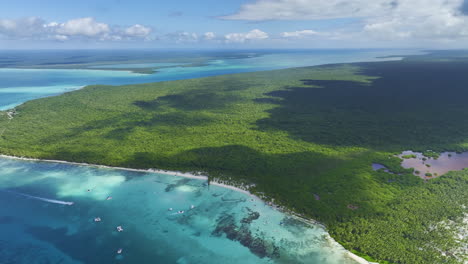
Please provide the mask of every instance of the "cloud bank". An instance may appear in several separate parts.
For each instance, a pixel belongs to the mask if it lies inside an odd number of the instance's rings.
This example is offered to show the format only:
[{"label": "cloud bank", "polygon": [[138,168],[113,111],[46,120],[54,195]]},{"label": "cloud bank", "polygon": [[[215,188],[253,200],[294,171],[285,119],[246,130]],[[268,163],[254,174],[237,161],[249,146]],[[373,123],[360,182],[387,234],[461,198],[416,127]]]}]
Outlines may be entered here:
[{"label": "cloud bank", "polygon": [[235,20],[263,21],[270,20],[306,20],[329,19],[347,17],[360,17],[376,15],[376,12],[380,13],[390,11],[395,7],[397,0],[329,0],[325,1],[321,0],[257,0],[256,2],[243,5],[238,13],[223,17],[224,19]]},{"label": "cloud bank", "polygon": [[181,31],[165,33],[155,34],[152,28],[139,24],[125,27],[112,25],[97,21],[91,17],[78,18],[69,20],[61,23],[57,22],[48,22],[41,18],[35,17],[15,19],[0,19],[0,39],[35,41],[39,41],[50,40],[62,42],[81,40],[96,41],[135,41],[139,40],[152,41],[158,41],[162,43],[179,44],[211,43],[220,44],[239,44],[268,39],[270,34],[258,29],[254,29],[248,32],[242,33],[230,33],[217,35],[215,32],[208,31],[200,33]]},{"label": "cloud bank", "polygon": [[225,35],[225,39],[226,43],[243,43],[247,41],[268,39],[269,35],[265,32],[262,31],[258,29],[254,29],[246,33],[233,33],[227,34]]},{"label": "cloud bank", "polygon": [[97,22],[94,18],[88,17],[72,19],[62,23],[54,22],[47,23],[44,19],[34,17],[18,19],[0,19],[0,34],[3,38],[12,39],[35,40],[53,40],[66,41],[72,39],[87,39],[105,41],[148,39],[153,29],[138,24],[128,27],[111,26],[105,23]]},{"label": "cloud bank", "polygon": [[312,30],[299,30],[301,31],[285,32],[281,33],[281,36],[285,38],[301,38],[305,37],[322,35],[322,34],[316,31]]},{"label": "cloud bank", "polygon": [[[353,18],[358,21],[358,28],[356,24],[343,26],[339,31],[347,31],[347,34],[353,33],[353,37],[364,36],[384,40],[412,39],[449,40],[468,39],[468,1],[462,0],[329,0],[325,1],[319,0],[259,0],[243,5],[238,12],[221,18],[227,20],[261,21],[280,20],[320,20]],[[298,37],[314,34],[308,31],[284,32],[282,37]]]}]

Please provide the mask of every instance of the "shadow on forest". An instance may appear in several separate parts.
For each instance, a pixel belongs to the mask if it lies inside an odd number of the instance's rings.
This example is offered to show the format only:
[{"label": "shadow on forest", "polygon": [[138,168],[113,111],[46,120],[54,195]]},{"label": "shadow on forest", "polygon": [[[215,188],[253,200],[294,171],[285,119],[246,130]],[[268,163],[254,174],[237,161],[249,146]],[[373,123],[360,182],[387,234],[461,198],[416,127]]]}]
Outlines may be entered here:
[{"label": "shadow on forest", "polygon": [[387,149],[410,148],[416,149],[433,146],[459,143],[468,137],[468,125],[465,121],[468,117],[468,106],[465,101],[468,96],[468,62],[385,62],[387,63],[358,64],[361,68],[360,74],[377,78],[369,83],[361,82],[329,80],[301,80],[304,84],[311,87],[290,87],[285,90],[268,93],[275,100],[265,102],[279,105],[269,111],[271,117],[257,121],[258,129],[264,131],[280,129],[287,132],[294,138],[314,143],[338,146],[347,146],[370,147]]},{"label": "shadow on forest", "polygon": [[162,128],[163,131],[169,132],[174,129],[183,129],[198,126],[202,126],[215,121],[213,115],[207,114],[207,112],[226,109],[232,104],[245,100],[239,95],[238,91],[248,89],[255,84],[254,82],[240,81],[236,78],[231,78],[228,76],[220,79],[210,79],[199,82],[202,84],[180,81],[182,85],[187,85],[190,89],[177,93],[158,97],[148,98],[144,98],[147,100],[137,100],[130,102],[121,101],[123,112],[109,112],[105,115],[74,128],[68,130],[66,134],[54,135],[42,139],[40,144],[53,144],[62,138],[66,140],[77,137],[81,134],[93,131],[100,131],[105,130],[109,131],[102,136],[108,139],[121,140],[125,139],[137,129],[142,128],[148,130]]},{"label": "shadow on forest", "polygon": [[[202,113],[178,112],[158,112],[156,111],[144,113],[138,112],[120,114],[104,119],[89,122],[81,126],[69,130],[66,135],[59,136],[65,138],[73,138],[90,131],[96,131],[108,129],[112,130],[103,135],[104,138],[118,140],[123,140],[133,133],[136,128],[143,128],[148,129],[166,127],[170,127],[170,129],[182,129],[187,127],[200,126],[213,121],[213,119]],[[57,142],[58,138],[54,135],[49,137],[42,139],[41,144],[47,144]]]},{"label": "shadow on forest", "polygon": [[211,89],[204,89],[200,90],[194,90],[187,92],[179,94],[162,96],[150,101],[137,101],[133,104],[144,110],[148,110],[152,111],[160,109],[160,107],[167,106],[185,111],[210,110],[215,109],[219,109],[225,107],[229,104],[238,101],[240,97],[237,97],[231,94],[224,94],[220,92],[216,92]]},{"label": "shadow on forest", "polygon": [[150,111],[159,110],[163,107],[169,107],[185,111],[212,110],[225,108],[231,104],[243,100],[240,96],[231,92],[242,90],[246,90],[254,84],[237,80],[225,79],[220,81],[216,81],[205,85],[201,88],[189,90],[182,93],[168,95],[159,97],[152,100],[144,101],[145,100],[135,101],[133,104],[144,110]]},{"label": "shadow on forest", "polygon": [[[223,109],[234,103],[241,101],[243,99],[238,95],[232,93],[251,87],[244,82],[235,80],[228,79],[213,82],[214,87],[194,89],[186,91],[181,93],[163,96],[150,100],[138,100],[131,103],[144,111],[125,112],[108,118],[90,122],[82,126],[71,130],[66,137],[73,137],[86,132],[94,130],[100,130],[108,128],[113,128],[104,137],[109,139],[122,140],[132,133],[137,127],[149,129],[161,127],[170,127],[170,129],[182,129],[197,126],[202,126],[214,121],[213,118],[201,111],[206,110],[210,111]],[[43,144],[50,142],[55,142],[57,138],[53,136],[43,140]]]}]

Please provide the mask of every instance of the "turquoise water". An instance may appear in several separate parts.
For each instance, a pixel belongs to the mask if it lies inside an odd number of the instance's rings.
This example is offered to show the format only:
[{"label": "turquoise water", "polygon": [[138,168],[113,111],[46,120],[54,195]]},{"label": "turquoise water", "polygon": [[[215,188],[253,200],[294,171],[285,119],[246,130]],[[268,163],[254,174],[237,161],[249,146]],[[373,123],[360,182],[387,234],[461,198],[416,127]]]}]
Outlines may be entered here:
[{"label": "turquoise water", "polygon": [[[182,263],[302,263],[349,264],[354,263],[343,248],[330,240],[325,230],[318,225],[309,225],[269,207],[261,201],[246,194],[215,186],[207,186],[204,181],[153,173],[136,172],[54,163],[23,161],[0,158],[0,263]],[[116,226],[122,226],[123,232],[117,232]],[[95,217],[101,217],[101,222],[94,222]],[[59,204],[73,201],[73,205]],[[117,249],[123,249],[119,255]],[[183,210],[182,214],[176,213]]]},{"label": "turquoise water", "polygon": [[[175,63],[164,63],[158,62],[127,65],[121,62],[113,64],[94,66],[94,69],[30,69],[0,68],[0,110],[12,108],[29,100],[43,97],[56,95],[81,88],[86,85],[97,84],[119,85],[205,77],[226,74],[257,71],[316,65],[332,63],[338,63],[368,61],[394,60],[400,58],[379,58],[379,57],[397,54],[414,54],[416,51],[334,50],[310,50],[312,51],[288,52],[284,51],[272,53],[266,53],[258,54],[253,52],[251,56],[243,57],[235,52],[225,53],[217,59],[207,61],[203,64],[192,67],[182,67],[183,62]],[[141,74],[123,71],[98,70],[97,67],[113,67],[118,70],[128,66],[136,68],[165,66],[152,74]],[[0,52],[0,61],[3,56]]]},{"label": "turquoise water", "polygon": [[92,68],[97,69],[102,68],[107,69],[105,68],[120,69],[132,69],[149,68],[170,67],[184,65],[184,63],[139,63],[135,64],[133,63],[129,63],[127,64],[107,64],[103,65],[91,66],[88,68]]}]

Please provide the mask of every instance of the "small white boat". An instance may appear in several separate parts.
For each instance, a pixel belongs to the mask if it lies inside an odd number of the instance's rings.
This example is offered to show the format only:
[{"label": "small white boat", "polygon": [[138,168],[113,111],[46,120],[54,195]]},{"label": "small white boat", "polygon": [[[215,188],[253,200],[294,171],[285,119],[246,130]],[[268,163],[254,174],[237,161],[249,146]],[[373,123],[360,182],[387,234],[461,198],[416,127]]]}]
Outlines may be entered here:
[{"label": "small white boat", "polygon": [[117,254],[121,254],[123,250],[124,249],[120,248],[117,250]]},{"label": "small white boat", "polygon": [[196,207],[193,205],[191,205],[190,209],[194,209]]},{"label": "small white boat", "polygon": [[94,220],[94,222],[101,222],[102,221],[100,217],[95,217]]},{"label": "small white boat", "polygon": [[169,208],[168,211],[173,211],[173,208]]},{"label": "small white boat", "polygon": [[107,200],[111,200],[112,198],[112,196],[109,196],[105,199]]},{"label": "small white boat", "polygon": [[118,232],[122,232],[123,230],[122,226],[117,226],[117,228],[116,228]]}]

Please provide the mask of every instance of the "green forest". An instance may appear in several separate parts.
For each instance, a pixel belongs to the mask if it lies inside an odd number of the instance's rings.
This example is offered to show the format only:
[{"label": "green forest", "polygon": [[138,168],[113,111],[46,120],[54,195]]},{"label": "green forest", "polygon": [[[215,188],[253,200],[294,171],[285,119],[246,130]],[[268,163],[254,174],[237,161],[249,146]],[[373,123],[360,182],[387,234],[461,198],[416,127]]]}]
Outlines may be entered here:
[{"label": "green forest", "polygon": [[[153,168],[203,173],[215,179],[236,185],[253,184],[250,191],[305,217],[317,220],[325,224],[332,237],[348,249],[370,260],[382,263],[461,263],[466,256],[456,251],[464,241],[458,241],[447,224],[460,222],[468,205],[468,170],[450,173],[427,181],[413,175],[413,170],[400,167],[401,160],[394,155],[406,150],[435,153],[447,150],[468,151],[468,60],[416,58],[398,61],[330,65],[251,73],[236,74],[186,80],[122,86],[91,86],[58,96],[30,101],[16,108],[11,120],[5,112],[0,112],[0,154],[144,169]],[[372,163],[384,164],[391,172],[372,170]]]}]

